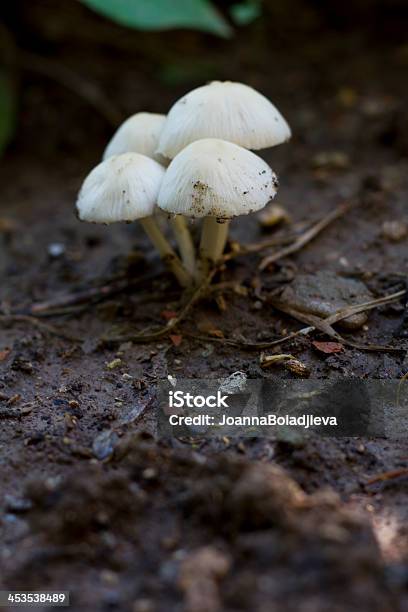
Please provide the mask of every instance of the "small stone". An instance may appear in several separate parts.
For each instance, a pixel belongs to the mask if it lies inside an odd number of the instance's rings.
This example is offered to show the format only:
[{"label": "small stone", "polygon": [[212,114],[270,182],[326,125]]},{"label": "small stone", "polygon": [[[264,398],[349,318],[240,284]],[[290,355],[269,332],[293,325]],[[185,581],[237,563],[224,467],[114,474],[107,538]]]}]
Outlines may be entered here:
[{"label": "small stone", "polygon": [[245,390],[247,381],[247,375],[243,372],[238,371],[233,373],[227,378],[221,381],[219,388],[220,393],[232,394],[241,392]]},{"label": "small stone", "polygon": [[32,508],[32,503],[29,499],[17,497],[13,495],[7,494],[4,497],[5,508],[8,512],[17,513],[21,513],[26,512]]},{"label": "small stone", "polygon": [[114,572],[108,569],[103,569],[105,570],[102,570],[100,575],[101,581],[105,584],[109,586],[113,586],[117,584],[119,580],[118,577],[117,573]]},{"label": "small stone", "polygon": [[272,204],[265,208],[258,216],[258,220],[260,225],[264,228],[270,228],[275,226],[281,223],[286,223],[290,221],[290,217],[287,211],[281,206],[276,204]]},{"label": "small stone", "polygon": [[147,480],[154,480],[157,476],[157,470],[154,468],[146,468],[142,473],[143,478]]},{"label": "small stone", "polygon": [[109,430],[105,430],[95,437],[93,441],[92,450],[94,455],[98,460],[102,461],[108,459],[113,453],[117,444],[118,440],[118,436],[115,431]]},{"label": "small stone", "polygon": [[348,168],[350,164],[350,160],[348,156],[343,152],[339,151],[329,151],[327,152],[321,152],[314,156],[312,160],[312,164],[315,168],[319,169],[336,170],[343,170]]},{"label": "small stone", "polygon": [[50,257],[54,258],[58,258],[62,256],[65,252],[65,245],[62,243],[50,243],[48,246],[47,250]]},{"label": "small stone", "polygon": [[408,224],[403,221],[399,220],[385,221],[382,226],[382,235],[388,240],[392,242],[400,242],[408,236]]},{"label": "small stone", "polygon": [[[321,271],[314,274],[299,274],[291,284],[286,286],[279,298],[281,302],[301,312],[319,316],[325,318],[347,307],[369,301],[374,298],[364,283],[355,279],[344,278],[331,271]],[[354,330],[359,328],[366,323],[368,315],[364,312],[351,315],[337,324],[346,329]]]}]

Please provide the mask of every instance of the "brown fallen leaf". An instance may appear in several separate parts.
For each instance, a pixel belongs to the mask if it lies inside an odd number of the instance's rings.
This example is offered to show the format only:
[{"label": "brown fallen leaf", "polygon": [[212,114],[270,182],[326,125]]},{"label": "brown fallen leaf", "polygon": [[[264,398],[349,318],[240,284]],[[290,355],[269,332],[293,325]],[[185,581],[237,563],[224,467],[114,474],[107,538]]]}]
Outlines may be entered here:
[{"label": "brown fallen leaf", "polygon": [[341,352],[344,349],[343,345],[337,342],[336,342],[313,341],[312,344],[317,350],[326,354],[330,354],[337,353]]},{"label": "brown fallen leaf", "polygon": [[10,353],[11,353],[11,349],[5,349],[1,351],[0,352],[0,362],[6,360]]},{"label": "brown fallen leaf", "polygon": [[170,334],[169,337],[174,346],[177,347],[181,344],[183,338],[182,335],[174,334]]}]

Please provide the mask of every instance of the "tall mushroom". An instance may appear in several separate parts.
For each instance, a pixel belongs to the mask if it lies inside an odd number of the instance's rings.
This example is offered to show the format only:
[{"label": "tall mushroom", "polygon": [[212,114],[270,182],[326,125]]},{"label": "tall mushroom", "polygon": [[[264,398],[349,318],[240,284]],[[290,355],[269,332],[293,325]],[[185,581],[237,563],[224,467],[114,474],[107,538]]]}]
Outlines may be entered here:
[{"label": "tall mushroom", "polygon": [[248,214],[261,209],[276,195],[278,181],[276,176],[266,162],[253,153],[235,144],[219,139],[208,138],[194,142],[181,151],[170,164],[165,174],[159,194],[158,201],[159,207],[168,212],[195,218],[205,217],[200,246],[200,256],[201,264],[200,277],[205,276],[211,266],[219,260],[224,249],[227,236],[229,220],[233,217]]},{"label": "tall mushroom", "polygon": [[[103,154],[103,161],[115,155],[131,152],[139,153],[151,158],[165,166],[169,160],[160,154],[156,153],[160,134],[166,118],[166,115],[144,112],[140,112],[133,115],[123,122],[116,131],[109,142]],[[179,216],[172,216],[170,221],[175,235],[182,259],[185,266],[190,273],[193,273],[195,266],[195,251],[193,242],[186,221],[183,217]]]},{"label": "tall mushroom", "polygon": [[232,142],[248,149],[259,150],[280,144],[290,139],[291,131],[288,124],[276,107],[264,96],[252,88],[242,83],[216,81],[193,90],[177,101],[169,111],[159,138],[157,152],[172,160],[183,148],[195,141],[204,138],[218,138]]},{"label": "tall mushroom", "polygon": [[126,153],[111,157],[102,162],[93,169],[86,178],[79,193],[76,205],[80,219],[88,222],[108,224],[115,222],[125,221],[129,222],[139,220],[146,233],[159,252],[165,264],[175,275],[181,286],[186,287],[192,282],[189,275],[152,217],[165,170],[160,164],[146,156],[136,153]]},{"label": "tall mushroom", "polygon": [[[264,96],[252,88],[242,83],[215,81],[190,92],[177,101],[170,109],[160,135],[157,153],[172,159],[188,145],[200,139],[211,138],[219,138],[239,145],[247,149],[258,150],[278,145],[290,139],[291,133],[289,125],[275,106]],[[203,222],[202,237],[202,244],[208,244],[210,233],[215,232],[213,240],[221,247],[225,242],[228,230],[228,224],[220,228],[212,215]]]}]

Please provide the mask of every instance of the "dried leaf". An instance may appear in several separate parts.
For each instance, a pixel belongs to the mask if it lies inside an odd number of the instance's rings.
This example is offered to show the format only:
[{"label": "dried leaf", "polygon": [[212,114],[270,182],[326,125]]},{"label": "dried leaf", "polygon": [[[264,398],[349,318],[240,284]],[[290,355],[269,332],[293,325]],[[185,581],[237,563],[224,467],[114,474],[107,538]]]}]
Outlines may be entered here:
[{"label": "dried leaf", "polygon": [[337,342],[323,342],[316,341],[312,342],[313,345],[317,350],[326,354],[330,354],[337,353],[341,352],[344,348],[342,344]]},{"label": "dried leaf", "polygon": [[11,351],[10,349],[3,349],[5,350],[0,351],[0,362],[6,360],[9,355]]},{"label": "dried leaf", "polygon": [[174,334],[170,334],[169,337],[174,346],[177,347],[181,344],[183,338],[182,335]]}]

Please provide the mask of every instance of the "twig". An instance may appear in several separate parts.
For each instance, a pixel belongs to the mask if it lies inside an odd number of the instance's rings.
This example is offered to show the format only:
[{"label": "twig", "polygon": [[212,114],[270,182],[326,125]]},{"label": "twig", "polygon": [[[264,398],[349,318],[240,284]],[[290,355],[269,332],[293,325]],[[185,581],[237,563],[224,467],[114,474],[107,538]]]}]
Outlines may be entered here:
[{"label": "twig", "polygon": [[408,468],[401,468],[381,473],[375,476],[370,478],[366,483],[366,485],[371,485],[376,483],[398,478],[402,476],[408,476]]},{"label": "twig", "polygon": [[179,325],[181,321],[183,321],[191,309],[207,290],[210,283],[218,268],[214,268],[208,275],[197,289],[192,294],[178,315],[170,320],[167,325],[164,326],[155,331],[149,333],[127,334],[116,336],[104,336],[100,339],[102,343],[118,343],[130,341],[137,343],[141,343],[153,341],[166,335]]},{"label": "twig", "polygon": [[277,261],[302,249],[307,244],[310,242],[329,225],[342,216],[356,205],[353,203],[346,203],[339,206],[333,211],[332,211],[308,230],[306,231],[290,245],[262,259],[259,265],[259,270],[264,270],[269,265]]},{"label": "twig", "polygon": [[259,252],[274,246],[279,246],[293,243],[296,238],[296,234],[291,233],[283,236],[277,236],[273,238],[255,243],[243,244],[239,244],[237,249],[226,253],[222,258],[223,262],[226,262],[241,256]]},{"label": "twig", "polygon": [[6,323],[20,322],[29,324],[37,328],[50,334],[72,342],[82,343],[83,339],[70,334],[68,334],[51,325],[47,324],[36,318],[28,315],[21,315],[14,314],[10,315],[0,315],[0,323]]},{"label": "twig", "polygon": [[[115,280],[110,283],[60,296],[53,299],[32,304],[29,308],[27,313],[31,316],[52,316],[59,313],[60,309],[71,306],[89,303],[93,304],[101,301],[119,293],[123,292],[135,287],[144,282],[156,278],[161,275],[153,274],[149,274],[132,280],[126,279]],[[63,311],[62,314],[67,314]]]},{"label": "twig", "polygon": [[246,350],[262,350],[276,346],[293,339],[301,335],[306,336],[316,328],[308,326],[281,338],[265,342],[251,342],[244,339],[241,341],[232,339],[215,337],[216,336],[203,336],[186,332],[184,332],[184,335],[200,341],[206,342],[208,341],[237,347]]},{"label": "twig", "polygon": [[362,312],[387,304],[391,303],[397,300],[402,297],[406,294],[406,290],[401,290],[392,294],[360,304],[352,306],[349,306],[326,318],[325,321],[331,325],[352,315]]},{"label": "twig", "polygon": [[353,314],[367,310],[395,301],[404,295],[407,291],[403,290],[368,302],[353,306],[347,307],[328,317],[324,318],[301,312],[277,299],[273,299],[269,302],[278,309],[302,322],[312,326],[326,334],[330,337],[347,346],[347,345],[360,350],[391,352],[405,350],[401,348],[372,344],[367,345],[356,343],[346,339],[333,329],[332,324],[336,323],[348,317]]},{"label": "twig", "polygon": [[397,391],[396,400],[396,404],[397,408],[400,408],[401,404],[400,405],[401,395],[401,391],[402,383],[407,381],[408,377],[408,371],[407,373],[403,375],[398,384]]},{"label": "twig", "polygon": [[28,52],[21,53],[22,67],[30,71],[41,74],[53,80],[80,97],[99,112],[99,113],[111,126],[116,127],[123,119],[123,114],[117,109],[96,84],[91,82],[72,71],[61,63],[51,59]]}]

